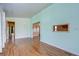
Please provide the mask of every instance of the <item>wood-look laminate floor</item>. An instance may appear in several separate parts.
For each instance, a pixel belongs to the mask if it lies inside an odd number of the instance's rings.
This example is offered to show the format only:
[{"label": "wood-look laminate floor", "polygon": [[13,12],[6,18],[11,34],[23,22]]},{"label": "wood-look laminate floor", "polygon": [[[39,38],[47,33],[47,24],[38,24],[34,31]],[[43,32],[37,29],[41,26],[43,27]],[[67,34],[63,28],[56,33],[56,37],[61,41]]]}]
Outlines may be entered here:
[{"label": "wood-look laminate floor", "polygon": [[74,55],[72,54],[71,54],[62,50],[55,47],[54,47],[42,42],[40,43],[40,47],[37,49],[33,47],[33,44],[31,39],[17,39],[14,44],[12,41],[7,42],[6,45],[5,49],[3,51],[3,55],[6,56],[65,56]]}]

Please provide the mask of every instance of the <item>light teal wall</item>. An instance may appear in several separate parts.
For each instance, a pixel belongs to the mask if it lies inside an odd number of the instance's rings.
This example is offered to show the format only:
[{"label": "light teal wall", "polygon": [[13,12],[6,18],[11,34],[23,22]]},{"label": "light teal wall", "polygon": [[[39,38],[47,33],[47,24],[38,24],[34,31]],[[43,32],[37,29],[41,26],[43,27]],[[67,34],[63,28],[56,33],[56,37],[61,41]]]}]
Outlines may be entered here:
[{"label": "light teal wall", "polygon": [[[41,29],[41,41],[45,42],[51,45],[53,45],[60,48],[75,54],[78,54],[79,56],[79,4],[52,4],[52,5],[48,7],[33,17],[32,18],[32,23],[39,21],[40,21],[41,25],[40,23]],[[60,24],[65,24],[63,23],[68,23],[69,25],[69,32],[53,32],[52,29],[53,25]]]}]

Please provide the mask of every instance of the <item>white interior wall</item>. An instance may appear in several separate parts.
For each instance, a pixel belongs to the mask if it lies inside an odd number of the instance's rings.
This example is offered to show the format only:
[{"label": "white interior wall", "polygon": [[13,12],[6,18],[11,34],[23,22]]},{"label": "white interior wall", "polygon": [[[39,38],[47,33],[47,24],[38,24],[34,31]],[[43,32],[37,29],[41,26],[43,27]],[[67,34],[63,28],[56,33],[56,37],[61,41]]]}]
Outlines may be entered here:
[{"label": "white interior wall", "polygon": [[31,22],[31,19],[29,18],[18,18],[6,17],[6,20],[11,21],[15,21],[15,39],[24,38],[31,37],[30,31],[31,25],[30,26]]},{"label": "white interior wall", "polygon": [[2,24],[2,28],[1,26],[2,32],[1,36],[2,34],[2,40],[3,44],[2,42],[3,49],[5,47],[6,39],[6,21],[5,16],[5,12],[2,12],[1,15],[2,22],[1,20]]},{"label": "white interior wall", "polygon": [[2,44],[1,33],[1,11],[0,13],[0,52],[2,52]]},{"label": "white interior wall", "polygon": [[2,48],[6,47],[5,46],[6,38],[6,33],[5,35],[6,31],[6,25],[5,20],[6,22],[5,17],[5,13],[1,7],[0,8],[0,52],[2,52]]}]

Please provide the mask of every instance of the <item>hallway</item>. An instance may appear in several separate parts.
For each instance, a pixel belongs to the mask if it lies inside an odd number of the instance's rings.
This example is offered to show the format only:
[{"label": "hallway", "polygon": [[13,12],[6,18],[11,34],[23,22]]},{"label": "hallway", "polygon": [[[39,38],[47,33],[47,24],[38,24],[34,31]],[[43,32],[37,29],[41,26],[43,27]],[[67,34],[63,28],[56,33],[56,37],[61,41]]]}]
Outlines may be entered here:
[{"label": "hallway", "polygon": [[[11,56],[70,56],[76,54],[74,55],[79,55],[79,46],[78,48],[79,42],[79,19],[78,21],[79,17],[79,4],[70,3],[68,4],[62,3],[64,4],[60,3],[54,3],[56,4],[50,3],[0,3],[0,53],[1,57],[3,55],[8,56],[6,55]],[[12,38],[12,41],[9,41],[11,40]],[[9,40],[7,40],[8,38]],[[33,39],[30,39],[31,38]]]}]

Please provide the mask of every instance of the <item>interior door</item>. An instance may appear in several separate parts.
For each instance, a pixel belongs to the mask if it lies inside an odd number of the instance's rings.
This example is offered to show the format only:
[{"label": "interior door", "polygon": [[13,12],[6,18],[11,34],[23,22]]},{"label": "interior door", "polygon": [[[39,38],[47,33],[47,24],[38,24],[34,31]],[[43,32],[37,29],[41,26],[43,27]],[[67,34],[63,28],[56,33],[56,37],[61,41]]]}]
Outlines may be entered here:
[{"label": "interior door", "polygon": [[36,22],[38,23],[34,23],[33,26],[33,47],[38,49],[40,46],[40,22]]},{"label": "interior door", "polygon": [[15,22],[10,22],[8,21],[7,33],[8,39],[9,41],[13,41],[14,43],[15,39]]}]

